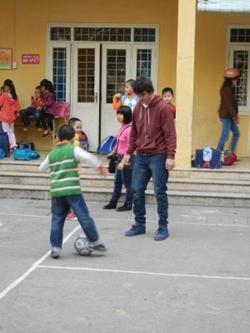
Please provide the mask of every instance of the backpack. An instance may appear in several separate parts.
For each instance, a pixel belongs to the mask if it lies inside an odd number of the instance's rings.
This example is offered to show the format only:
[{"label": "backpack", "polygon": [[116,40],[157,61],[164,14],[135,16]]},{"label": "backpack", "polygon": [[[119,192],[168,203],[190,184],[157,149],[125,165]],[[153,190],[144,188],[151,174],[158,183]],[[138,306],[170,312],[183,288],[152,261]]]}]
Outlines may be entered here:
[{"label": "backpack", "polygon": [[5,151],[4,153],[3,149],[0,148],[0,159],[3,159],[5,156]]},{"label": "backpack", "polygon": [[107,154],[111,152],[115,146],[117,141],[115,136],[109,136],[105,138],[98,147],[97,149],[97,153],[100,154]]},{"label": "backpack", "polygon": [[[195,159],[195,167],[198,168],[208,168],[215,169],[220,168],[222,167],[221,156],[221,151],[217,149],[212,149],[208,151],[208,148],[204,153],[204,149],[198,149],[196,150]],[[204,158],[205,156],[205,160]]]},{"label": "backpack", "polygon": [[0,147],[3,151],[6,158],[7,157],[10,155],[10,146],[8,134],[6,132],[0,131]]},{"label": "backpack", "polygon": [[16,148],[13,153],[13,156],[15,160],[20,160],[29,161],[35,159],[39,159],[40,157],[40,156],[37,152],[32,150],[28,148]]},{"label": "backpack", "polygon": [[24,149],[24,148],[28,148],[32,150],[35,150],[35,146],[33,142],[29,142],[21,141],[17,143],[17,148]]}]

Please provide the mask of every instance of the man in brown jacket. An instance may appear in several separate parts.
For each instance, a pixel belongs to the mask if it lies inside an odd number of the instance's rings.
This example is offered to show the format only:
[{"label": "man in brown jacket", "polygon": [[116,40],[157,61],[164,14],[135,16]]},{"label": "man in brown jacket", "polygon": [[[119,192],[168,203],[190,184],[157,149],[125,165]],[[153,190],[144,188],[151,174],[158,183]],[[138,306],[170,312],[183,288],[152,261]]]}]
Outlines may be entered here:
[{"label": "man in brown jacket", "polygon": [[133,171],[132,184],[134,196],[134,206],[135,224],[126,232],[125,236],[129,237],[144,234],[146,230],[145,190],[150,179],[152,177],[157,204],[157,209],[159,217],[158,223],[159,225],[154,238],[157,241],[166,239],[169,235],[168,230],[168,200],[166,192],[167,188],[166,186],[168,179],[168,172],[174,168],[175,162],[174,162],[176,146],[176,134],[174,121],[172,112],[167,108],[166,104],[161,97],[154,95],[154,89],[151,80],[144,78],[140,78],[135,81],[134,90],[140,99],[133,112],[133,116],[132,127],[130,137],[130,142],[125,161],[128,165],[133,155]]}]

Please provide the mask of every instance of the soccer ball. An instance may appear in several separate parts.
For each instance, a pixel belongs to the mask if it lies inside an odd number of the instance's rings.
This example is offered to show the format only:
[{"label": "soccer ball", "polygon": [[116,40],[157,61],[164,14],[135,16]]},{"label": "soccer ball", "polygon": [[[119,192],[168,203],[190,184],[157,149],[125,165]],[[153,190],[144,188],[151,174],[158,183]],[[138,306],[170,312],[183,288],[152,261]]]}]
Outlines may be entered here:
[{"label": "soccer ball", "polygon": [[89,247],[89,243],[87,239],[87,238],[79,236],[75,241],[74,244],[74,246],[77,252],[78,253],[83,256],[86,255],[90,255],[91,253],[91,249]]}]

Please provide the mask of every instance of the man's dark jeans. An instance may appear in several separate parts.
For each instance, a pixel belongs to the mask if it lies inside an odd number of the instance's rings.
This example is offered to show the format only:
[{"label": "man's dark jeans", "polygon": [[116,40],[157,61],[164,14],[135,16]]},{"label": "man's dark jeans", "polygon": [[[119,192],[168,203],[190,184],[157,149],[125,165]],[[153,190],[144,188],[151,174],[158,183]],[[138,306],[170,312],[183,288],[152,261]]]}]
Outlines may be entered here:
[{"label": "man's dark jeans", "polygon": [[167,190],[168,172],[165,167],[166,155],[160,155],[146,156],[138,154],[134,159],[132,181],[133,179],[134,207],[135,223],[138,224],[144,225],[146,222],[145,195],[145,191],[148,183],[152,176],[154,191],[157,203],[157,210],[159,218],[158,222],[161,227],[167,226],[168,222],[168,198],[166,192]]},{"label": "man's dark jeans", "polygon": [[98,233],[96,228],[94,220],[90,217],[88,209],[83,197],[79,194],[80,195],[72,195],[61,197],[56,198],[52,198],[52,212],[51,233],[50,238],[51,246],[61,248],[63,239],[63,229],[65,220],[70,208],[71,207],[77,217],[79,222],[89,241],[95,242],[99,239]]}]

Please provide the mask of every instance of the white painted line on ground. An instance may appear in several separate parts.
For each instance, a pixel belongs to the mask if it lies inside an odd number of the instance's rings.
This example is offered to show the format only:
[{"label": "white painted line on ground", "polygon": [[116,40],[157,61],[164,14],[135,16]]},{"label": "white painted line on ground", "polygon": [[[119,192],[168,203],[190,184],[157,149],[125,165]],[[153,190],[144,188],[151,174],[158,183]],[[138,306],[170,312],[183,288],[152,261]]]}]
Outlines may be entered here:
[{"label": "white painted line on ground", "polygon": [[[188,225],[196,225],[201,226],[214,227],[219,226],[217,227],[236,228],[238,227],[243,228],[250,228],[250,223],[249,225],[245,224],[236,224],[238,223],[232,224],[212,223],[189,222],[185,222],[173,221],[175,222],[170,222],[170,226],[175,224]],[[1,215],[5,216],[9,216],[28,217],[41,218],[45,218],[47,219],[51,217],[51,215],[38,215],[26,214],[8,213],[0,212],[0,217]],[[95,221],[96,220],[104,221],[117,220],[118,218],[112,217],[95,217]],[[134,219],[133,218],[129,219],[120,219],[119,217],[119,223],[120,222],[128,222],[132,224],[134,223]],[[156,224],[157,226],[157,221],[150,220],[146,220],[148,224]]]},{"label": "white painted line on ground", "polygon": [[[32,272],[36,270],[39,265],[49,257],[50,253],[50,251],[49,251],[42,256],[42,257],[32,264],[32,266],[23,274],[15,280],[8,286],[3,290],[0,293],[0,300],[4,298],[8,293],[16,287],[29,276]],[[66,243],[68,240],[74,233],[80,229],[80,226],[78,226],[75,228],[64,238],[63,243]]]},{"label": "white painted line on ground", "polygon": [[249,281],[250,283],[250,277],[225,276],[220,276],[192,274],[188,274],[168,273],[153,272],[147,271],[132,271],[128,270],[108,269],[99,268],[83,267],[79,267],[61,266],[43,265],[39,265],[38,268],[50,269],[61,270],[74,270],[95,272],[114,273],[122,274],[141,275],[152,276],[167,277],[186,278],[207,279],[229,280],[244,281]]},{"label": "white painted line on ground", "polygon": [[[171,226],[177,224],[186,225],[190,225],[209,226],[229,227],[237,227],[250,228],[250,225],[242,224],[231,224],[213,223],[209,223],[191,222],[183,222],[176,221],[168,223]],[[114,218],[112,217],[108,218],[104,217],[98,217],[94,219],[96,220],[105,221],[114,220],[118,220],[118,218]],[[120,219],[119,217],[119,222],[125,222],[134,223],[134,219]],[[157,221],[149,220],[147,220],[147,224],[155,224],[157,227]]]},{"label": "white painted line on ground", "polygon": [[10,213],[8,213],[0,212],[0,215],[9,216],[27,217],[43,218],[49,218],[52,216],[50,215],[42,215],[26,214]]}]

